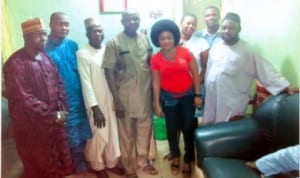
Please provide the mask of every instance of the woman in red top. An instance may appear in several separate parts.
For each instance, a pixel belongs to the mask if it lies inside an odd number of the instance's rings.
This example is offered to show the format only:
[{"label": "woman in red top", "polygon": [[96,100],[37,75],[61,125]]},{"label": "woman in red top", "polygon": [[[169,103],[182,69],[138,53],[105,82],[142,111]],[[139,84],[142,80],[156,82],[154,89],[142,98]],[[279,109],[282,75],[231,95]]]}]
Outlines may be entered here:
[{"label": "woman in red top", "polygon": [[154,45],[162,49],[152,56],[151,61],[151,66],[153,94],[153,99],[154,111],[156,115],[160,116],[164,113],[166,119],[167,135],[171,154],[173,158],[172,160],[171,169],[172,173],[176,174],[179,172],[180,156],[180,151],[177,136],[177,130],[181,130],[183,134],[185,152],[184,156],[183,177],[191,177],[191,163],[194,159],[194,137],[193,133],[197,123],[194,117],[195,106],[201,106],[202,102],[200,94],[200,84],[197,65],[193,55],[186,48],[178,46],[180,35],[179,27],[172,20],[160,20],[153,25],[151,31],[151,40]]}]

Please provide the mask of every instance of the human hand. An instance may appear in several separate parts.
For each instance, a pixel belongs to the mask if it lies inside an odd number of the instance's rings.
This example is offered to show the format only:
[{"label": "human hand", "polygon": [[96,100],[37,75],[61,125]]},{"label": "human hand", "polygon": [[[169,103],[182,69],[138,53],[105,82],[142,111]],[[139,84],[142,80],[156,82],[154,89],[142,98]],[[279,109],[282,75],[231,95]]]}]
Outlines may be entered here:
[{"label": "human hand", "polygon": [[163,112],[161,107],[160,104],[154,104],[154,112],[156,116],[161,117],[163,116]]},{"label": "human hand", "polygon": [[203,101],[200,96],[195,96],[194,99],[194,106],[197,107],[201,107],[203,105]]},{"label": "human hand", "polygon": [[65,125],[66,120],[67,118],[68,112],[64,111],[57,111],[57,118],[55,122],[60,125]]},{"label": "human hand", "polygon": [[120,100],[118,100],[114,102],[114,105],[117,118],[123,119],[124,117],[125,119],[125,108],[123,104],[122,104]]},{"label": "human hand", "polygon": [[106,121],[104,116],[102,112],[98,106],[94,106],[92,107],[93,113],[94,125],[98,128],[103,128],[105,127],[105,123]]},{"label": "human hand", "polygon": [[299,88],[293,88],[292,86],[288,86],[284,91],[285,92],[289,95],[293,95],[295,93],[299,93],[300,92]]}]

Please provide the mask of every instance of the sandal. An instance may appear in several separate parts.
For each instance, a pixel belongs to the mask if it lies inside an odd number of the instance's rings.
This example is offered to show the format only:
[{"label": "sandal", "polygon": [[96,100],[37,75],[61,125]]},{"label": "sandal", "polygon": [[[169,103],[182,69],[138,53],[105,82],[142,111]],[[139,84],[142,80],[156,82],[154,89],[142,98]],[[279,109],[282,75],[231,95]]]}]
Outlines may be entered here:
[{"label": "sandal", "polygon": [[137,174],[135,173],[131,173],[133,174],[129,174],[125,175],[125,178],[138,178]]},{"label": "sandal", "polygon": [[179,172],[180,164],[180,160],[177,156],[177,158],[173,158],[172,160],[171,167],[171,172],[173,175],[177,175]]},{"label": "sandal", "polygon": [[163,157],[163,159],[168,161],[172,161],[173,157],[171,154],[172,153],[169,153]]},{"label": "sandal", "polygon": [[106,168],[107,171],[108,169],[108,171],[116,174],[120,176],[124,176],[126,173],[125,169],[117,166],[116,166],[112,168]]},{"label": "sandal", "polygon": [[157,175],[158,174],[158,170],[157,172],[156,167],[155,169],[152,165],[148,164],[148,165],[142,168],[141,170],[146,173],[150,175]]},{"label": "sandal", "polygon": [[185,178],[191,178],[192,171],[191,168],[191,163],[184,163],[182,174],[182,177]]}]

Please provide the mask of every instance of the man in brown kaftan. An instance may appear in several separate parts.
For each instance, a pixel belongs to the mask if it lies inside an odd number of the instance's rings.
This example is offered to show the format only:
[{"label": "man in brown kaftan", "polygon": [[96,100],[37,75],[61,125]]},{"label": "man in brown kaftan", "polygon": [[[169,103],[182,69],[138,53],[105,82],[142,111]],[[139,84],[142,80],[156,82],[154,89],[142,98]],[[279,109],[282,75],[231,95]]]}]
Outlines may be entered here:
[{"label": "man in brown kaftan", "polygon": [[64,108],[67,108],[63,84],[59,76],[55,65],[43,51],[46,43],[46,33],[41,19],[35,18],[22,23],[22,27],[25,44],[23,48],[17,51],[8,59],[3,68],[6,91],[5,92],[8,100],[10,116],[12,120],[14,136],[18,153],[23,164],[24,172],[22,177],[27,178],[63,178],[72,172],[73,166],[66,138],[64,124],[67,112]]}]

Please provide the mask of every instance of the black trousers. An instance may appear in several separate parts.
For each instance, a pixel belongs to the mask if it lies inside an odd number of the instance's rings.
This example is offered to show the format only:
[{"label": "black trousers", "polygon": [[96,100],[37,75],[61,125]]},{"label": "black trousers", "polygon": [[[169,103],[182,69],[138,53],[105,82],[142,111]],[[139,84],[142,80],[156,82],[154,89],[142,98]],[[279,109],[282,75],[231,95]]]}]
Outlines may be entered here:
[{"label": "black trousers", "polygon": [[195,109],[194,104],[194,95],[188,95],[182,97],[178,99],[178,102],[174,105],[169,105],[165,102],[161,100],[161,104],[165,117],[166,121],[167,135],[170,151],[173,157],[180,157],[179,140],[177,135],[178,129],[183,133],[184,145],[185,152],[184,155],[184,162],[189,163],[194,161],[195,152],[194,151],[194,130],[197,124],[197,120],[194,116]]}]

